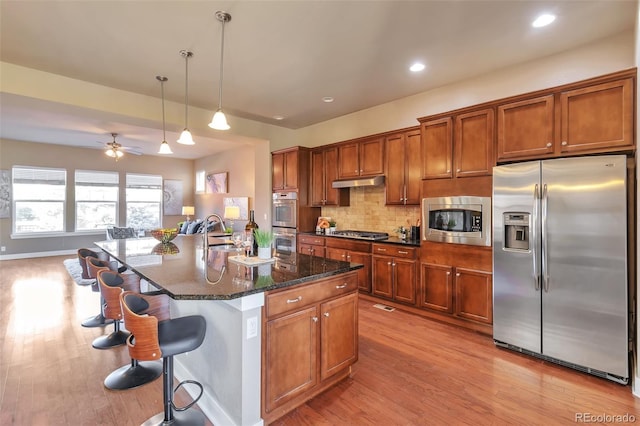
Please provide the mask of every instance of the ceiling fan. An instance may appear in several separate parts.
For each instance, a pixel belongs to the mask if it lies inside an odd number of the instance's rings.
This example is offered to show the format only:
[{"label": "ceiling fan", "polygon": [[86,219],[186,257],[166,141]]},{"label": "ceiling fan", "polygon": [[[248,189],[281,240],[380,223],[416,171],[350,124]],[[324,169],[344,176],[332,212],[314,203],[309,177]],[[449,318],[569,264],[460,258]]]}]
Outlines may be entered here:
[{"label": "ceiling fan", "polygon": [[[106,155],[113,158],[117,161],[124,155],[124,151],[128,152],[135,155],[142,155],[138,147],[123,147],[120,143],[116,142],[117,133],[110,133],[114,140],[111,142],[107,142],[105,152]],[[101,144],[103,142],[97,142]]]}]

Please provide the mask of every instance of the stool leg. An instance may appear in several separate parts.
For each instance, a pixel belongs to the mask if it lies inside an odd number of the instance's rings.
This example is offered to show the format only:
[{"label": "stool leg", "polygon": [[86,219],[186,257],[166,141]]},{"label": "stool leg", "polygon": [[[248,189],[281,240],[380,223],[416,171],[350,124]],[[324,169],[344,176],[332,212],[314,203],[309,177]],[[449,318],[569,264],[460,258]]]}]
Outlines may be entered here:
[{"label": "stool leg", "polygon": [[82,321],[81,326],[91,328],[96,327],[102,327],[113,323],[113,319],[107,319],[103,316],[102,311],[102,307],[105,302],[101,295],[100,300],[100,312],[97,316],[90,317]]},{"label": "stool leg", "polygon": [[205,421],[205,417],[201,412],[193,410],[174,412],[172,407],[173,403],[173,356],[163,357],[163,394],[164,412],[156,415],[144,422],[142,426],[162,425],[163,426],[185,425],[194,426],[204,425]]},{"label": "stool leg", "polygon": [[125,344],[127,339],[130,335],[130,333],[120,329],[120,321],[115,320],[113,321],[114,327],[114,331],[108,335],[98,337],[92,342],[92,346],[97,349],[108,349],[119,346]]}]

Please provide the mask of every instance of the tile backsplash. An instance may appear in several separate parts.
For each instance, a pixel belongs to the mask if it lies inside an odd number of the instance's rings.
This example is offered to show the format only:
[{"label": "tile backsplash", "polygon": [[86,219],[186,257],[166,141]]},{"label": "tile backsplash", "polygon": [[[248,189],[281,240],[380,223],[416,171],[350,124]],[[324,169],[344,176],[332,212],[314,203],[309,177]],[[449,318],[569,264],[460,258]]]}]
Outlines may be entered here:
[{"label": "tile backsplash", "polygon": [[337,230],[361,230],[381,232],[386,232],[393,236],[397,235],[395,230],[401,226],[408,227],[415,224],[420,217],[420,206],[385,206],[385,186],[380,186],[368,187],[350,188],[350,207],[325,207],[321,208],[322,215],[333,218],[336,222]]}]

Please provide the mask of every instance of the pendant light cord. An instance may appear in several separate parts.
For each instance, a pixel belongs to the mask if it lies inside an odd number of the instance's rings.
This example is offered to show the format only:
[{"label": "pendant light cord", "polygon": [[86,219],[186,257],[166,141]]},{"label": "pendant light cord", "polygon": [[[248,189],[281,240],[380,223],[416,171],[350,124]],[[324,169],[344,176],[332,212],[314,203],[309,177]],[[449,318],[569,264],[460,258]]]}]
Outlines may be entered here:
[{"label": "pendant light cord", "polygon": [[222,24],[221,47],[220,71],[219,97],[219,105],[218,110],[221,110],[222,98],[223,71],[224,49],[224,41],[225,27],[226,19],[221,20]]},{"label": "pendant light cord", "polygon": [[185,57],[185,129],[189,128],[188,127],[188,62],[190,54],[190,52],[186,52]]},{"label": "pendant light cord", "polygon": [[161,79],[161,87],[162,105],[162,109],[163,129],[163,142],[166,142],[166,138],[165,121],[165,114],[164,95],[164,80]]}]

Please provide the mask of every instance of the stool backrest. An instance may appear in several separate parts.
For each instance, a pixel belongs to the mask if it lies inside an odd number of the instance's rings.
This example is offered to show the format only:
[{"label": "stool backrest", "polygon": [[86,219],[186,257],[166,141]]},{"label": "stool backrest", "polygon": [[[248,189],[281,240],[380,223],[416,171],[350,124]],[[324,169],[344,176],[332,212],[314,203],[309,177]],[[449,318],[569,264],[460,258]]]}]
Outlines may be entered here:
[{"label": "stool backrest", "polygon": [[140,292],[140,277],[134,274],[120,274],[114,271],[101,269],[97,273],[97,278],[100,292],[104,301],[103,310],[103,314],[105,318],[117,320],[122,319],[122,311],[120,299],[120,294],[124,291]]},{"label": "stool backrest", "polygon": [[167,295],[144,295],[129,291],[125,291],[120,294],[120,301],[125,327],[132,334],[127,340],[130,357],[134,359],[143,361],[148,360],[156,360],[162,358],[162,353],[159,345],[158,334],[158,322],[169,319],[169,301]]},{"label": "stool backrest", "polygon": [[110,270],[112,267],[111,263],[107,261],[92,257],[87,257],[86,259],[88,275],[88,278],[97,278],[98,271],[103,270]]}]

